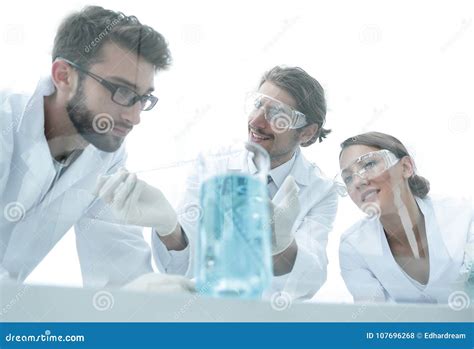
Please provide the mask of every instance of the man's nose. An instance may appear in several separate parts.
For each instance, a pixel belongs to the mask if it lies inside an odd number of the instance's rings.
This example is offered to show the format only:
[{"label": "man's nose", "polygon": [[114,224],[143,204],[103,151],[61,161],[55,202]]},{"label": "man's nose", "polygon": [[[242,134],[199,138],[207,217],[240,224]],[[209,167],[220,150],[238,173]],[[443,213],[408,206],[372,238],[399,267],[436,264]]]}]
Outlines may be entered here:
[{"label": "man's nose", "polygon": [[267,121],[265,116],[265,112],[263,108],[259,108],[251,113],[249,117],[249,125],[256,128],[264,129],[268,125],[268,121]]},{"label": "man's nose", "polygon": [[129,107],[125,107],[121,114],[122,119],[126,121],[130,124],[134,126],[139,124],[140,122],[140,115],[142,111],[140,102],[138,102],[133,105]]}]

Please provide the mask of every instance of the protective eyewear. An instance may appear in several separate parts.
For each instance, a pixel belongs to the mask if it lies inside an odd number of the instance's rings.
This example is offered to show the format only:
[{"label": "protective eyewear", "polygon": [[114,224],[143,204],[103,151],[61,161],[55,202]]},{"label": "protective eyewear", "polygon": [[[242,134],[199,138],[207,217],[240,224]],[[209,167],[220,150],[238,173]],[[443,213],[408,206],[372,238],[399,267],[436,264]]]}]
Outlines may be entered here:
[{"label": "protective eyewear", "polygon": [[112,101],[119,105],[127,107],[131,107],[138,102],[140,102],[142,111],[148,111],[152,109],[156,104],[159,98],[151,94],[140,95],[131,89],[125,86],[113,83],[93,73],[66,59],[60,58],[73,67],[92,78],[98,82],[111,92],[111,97]]},{"label": "protective eyewear", "polygon": [[260,110],[264,110],[265,119],[273,125],[274,125],[279,129],[297,129],[306,126],[308,123],[305,115],[289,106],[269,96],[259,93],[254,93],[249,95],[246,102],[246,111],[250,116],[254,116]]},{"label": "protective eyewear", "polygon": [[348,190],[354,189],[354,180],[356,175],[362,179],[369,180],[377,177],[398,163],[399,160],[391,151],[384,149],[378,151],[370,152],[361,156],[355,160],[348,166],[342,170],[341,170],[336,179],[336,181],[345,185]]}]

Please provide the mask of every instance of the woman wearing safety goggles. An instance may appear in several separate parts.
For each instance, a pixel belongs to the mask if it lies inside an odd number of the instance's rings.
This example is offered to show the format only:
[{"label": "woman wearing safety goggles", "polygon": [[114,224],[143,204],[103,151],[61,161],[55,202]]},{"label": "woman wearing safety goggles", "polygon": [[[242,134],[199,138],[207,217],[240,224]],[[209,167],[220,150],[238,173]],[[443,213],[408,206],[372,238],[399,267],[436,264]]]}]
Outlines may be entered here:
[{"label": "woman wearing safety goggles", "polygon": [[474,223],[472,201],[468,199],[436,198],[427,195],[430,188],[428,180],[416,174],[414,162],[404,145],[393,136],[376,132],[369,132],[348,139],[342,143],[339,161],[341,170],[338,176],[338,180],[353,201],[368,217],[356,223],[342,235],[340,246],[340,264],[342,276],[355,301],[381,301],[446,303],[463,289],[463,282],[467,277],[472,266],[472,245],[474,241]]}]

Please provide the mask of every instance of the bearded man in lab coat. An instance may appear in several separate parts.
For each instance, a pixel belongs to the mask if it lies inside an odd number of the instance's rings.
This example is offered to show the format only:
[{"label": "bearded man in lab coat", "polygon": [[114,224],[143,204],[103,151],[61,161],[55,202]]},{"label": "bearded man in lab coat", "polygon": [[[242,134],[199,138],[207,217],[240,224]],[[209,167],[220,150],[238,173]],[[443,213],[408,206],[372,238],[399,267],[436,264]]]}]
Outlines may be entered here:
[{"label": "bearded man in lab coat", "polygon": [[[326,281],[327,265],[326,247],[337,209],[337,188],[332,180],[324,177],[320,169],[305,158],[299,147],[307,147],[317,140],[322,141],[330,131],[323,128],[326,115],[326,105],[323,87],[302,68],[277,66],[266,73],[261,79],[257,93],[249,97],[248,140],[262,146],[270,155],[271,169],[267,187],[274,206],[274,221],[272,250],[274,278],[271,287],[264,293],[264,298],[278,299],[282,297],[285,302],[294,299],[310,299]],[[197,214],[188,211],[199,210],[199,175],[190,174],[185,195],[174,216],[163,217],[163,208],[169,207],[169,203],[160,191],[137,179],[136,175],[122,171],[112,176],[104,177],[99,184],[99,193],[104,200],[110,202],[119,216],[131,224],[154,227],[152,241],[155,260],[161,272],[193,277],[193,248],[197,234]],[[242,168],[228,168],[233,171],[255,172],[255,164],[248,163]],[[171,229],[162,226],[166,220],[175,228]],[[276,197],[286,198],[275,202]],[[276,195],[280,191],[286,195]]]},{"label": "bearded man in lab coat", "polygon": [[153,94],[155,73],[170,65],[170,54],[164,37],[150,27],[140,23],[136,17],[90,5],[65,19],[59,28],[54,43],[50,76],[41,80],[32,94],[0,93],[0,276],[20,282],[24,280],[71,227],[75,227],[76,241],[84,285],[99,287],[124,284],[143,274],[151,272],[151,253],[139,227],[125,227],[115,223],[113,214],[106,204],[93,194],[98,176],[112,174],[126,163],[126,154],[123,142],[129,132],[139,124],[141,112],[152,109],[158,100]]}]

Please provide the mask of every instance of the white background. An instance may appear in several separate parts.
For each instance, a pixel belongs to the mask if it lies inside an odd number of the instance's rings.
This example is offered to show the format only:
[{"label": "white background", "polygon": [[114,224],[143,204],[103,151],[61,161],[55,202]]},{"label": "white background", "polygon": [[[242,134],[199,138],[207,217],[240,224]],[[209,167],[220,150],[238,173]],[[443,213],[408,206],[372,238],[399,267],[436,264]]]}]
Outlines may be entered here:
[{"label": "white background", "polygon": [[[419,173],[430,180],[433,193],[448,195],[472,194],[474,58],[474,3],[470,1],[274,1],[115,1],[98,1],[94,4],[134,15],[163,34],[169,43],[174,60],[171,70],[157,75],[156,84],[159,103],[153,111],[142,113],[142,122],[128,138],[129,171],[142,171],[165,167],[169,168],[141,173],[141,177],[163,190],[174,203],[178,199],[185,174],[184,167],[167,165],[192,158],[200,149],[211,144],[223,144],[246,137],[246,117],[243,106],[245,95],[255,89],[262,73],[277,64],[300,66],[319,80],[326,90],[328,104],[327,127],[334,130],[324,142],[304,149],[304,154],[331,177],[338,171],[339,144],[346,138],[365,131],[374,130],[390,133],[404,142],[414,156]],[[1,4],[0,69],[0,87],[27,89],[34,87],[40,75],[48,72],[54,34],[62,18],[90,3],[81,1],[42,1],[27,3],[20,1],[6,1]],[[82,282],[75,249],[73,232],[69,232],[30,276],[28,282],[81,286]],[[320,301],[352,301],[339,274],[338,245],[340,234],[360,216],[350,199],[342,199],[334,230],[330,236],[328,250],[329,261],[327,282],[314,298]]]}]

